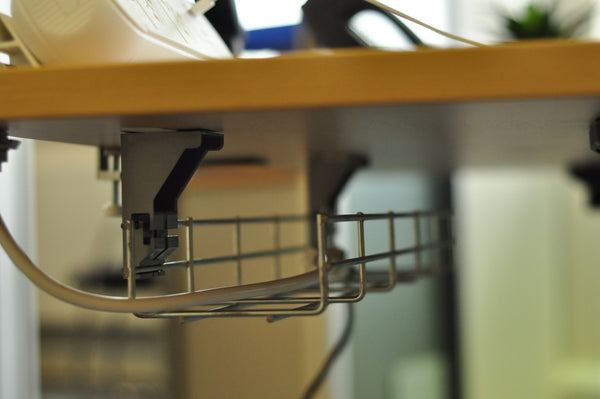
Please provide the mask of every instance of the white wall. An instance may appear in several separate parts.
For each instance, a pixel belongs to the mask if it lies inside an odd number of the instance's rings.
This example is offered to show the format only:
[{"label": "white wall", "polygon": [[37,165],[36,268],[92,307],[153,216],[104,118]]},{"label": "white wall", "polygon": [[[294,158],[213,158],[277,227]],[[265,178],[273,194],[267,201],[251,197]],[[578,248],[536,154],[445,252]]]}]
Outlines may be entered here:
[{"label": "white wall", "polygon": [[555,354],[560,312],[553,305],[553,299],[558,297],[559,285],[557,279],[565,249],[560,245],[565,233],[561,227],[566,216],[560,211],[565,201],[555,169],[539,168],[538,169],[502,169],[473,169],[460,171],[455,178],[458,249],[459,285],[463,350],[463,377],[465,398],[555,398],[550,382]]},{"label": "white wall", "polygon": [[600,234],[600,211],[589,208],[584,186],[569,176],[563,167],[555,165],[546,167],[510,168],[475,168],[462,170],[455,176],[455,192],[458,246],[459,285],[463,350],[463,378],[465,398],[561,399],[566,398],[595,398],[600,396],[600,385],[597,381],[600,365],[600,323],[598,316],[600,297],[600,252],[596,243]]}]

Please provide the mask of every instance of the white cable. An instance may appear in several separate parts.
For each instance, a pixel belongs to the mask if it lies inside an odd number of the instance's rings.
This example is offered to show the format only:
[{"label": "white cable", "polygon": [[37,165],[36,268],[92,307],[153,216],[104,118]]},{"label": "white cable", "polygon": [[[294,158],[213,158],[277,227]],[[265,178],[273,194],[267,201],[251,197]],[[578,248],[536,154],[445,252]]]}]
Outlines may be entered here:
[{"label": "white cable", "polygon": [[49,276],[35,265],[18,245],[9,231],[0,214],[0,245],[19,270],[37,287],[60,300],[80,307],[102,311],[125,313],[151,313],[188,308],[192,306],[206,305],[262,296],[269,296],[298,290],[318,283],[318,272],[314,271],[288,278],[267,282],[237,286],[217,288],[193,292],[154,297],[146,297],[133,299],[101,295],[85,292],[66,285]]},{"label": "white cable", "polygon": [[456,41],[462,42],[473,46],[480,47],[487,47],[487,45],[461,37],[439,29],[425,23],[402,12],[380,2],[376,0],[363,0],[400,17],[407,20],[417,24],[434,32],[441,35]]}]

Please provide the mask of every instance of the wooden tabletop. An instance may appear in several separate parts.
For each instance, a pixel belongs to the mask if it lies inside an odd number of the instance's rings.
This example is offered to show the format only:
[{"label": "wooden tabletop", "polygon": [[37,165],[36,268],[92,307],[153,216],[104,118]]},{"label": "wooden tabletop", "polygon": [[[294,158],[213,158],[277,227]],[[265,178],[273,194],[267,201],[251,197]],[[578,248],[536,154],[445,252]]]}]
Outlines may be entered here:
[{"label": "wooden tabletop", "polygon": [[[118,144],[118,131],[124,126],[197,127],[221,129],[227,134],[229,125],[259,135],[268,128],[269,118],[285,119],[302,124],[311,146],[324,146],[355,150],[366,147],[371,152],[384,144],[366,145],[372,140],[391,140],[400,145],[413,145],[424,151],[433,146],[455,146],[449,161],[459,164],[481,162],[497,152],[486,147],[511,144],[497,151],[531,153],[531,158],[552,162],[587,156],[586,126],[600,108],[600,43],[558,41],[554,42],[534,42],[479,48],[389,52],[361,49],[302,52],[269,59],[245,59],[156,64],[92,65],[8,69],[0,71],[0,123],[9,127],[11,135],[88,144]],[[510,156],[497,161],[515,162]],[[390,155],[374,153],[386,159]]]}]

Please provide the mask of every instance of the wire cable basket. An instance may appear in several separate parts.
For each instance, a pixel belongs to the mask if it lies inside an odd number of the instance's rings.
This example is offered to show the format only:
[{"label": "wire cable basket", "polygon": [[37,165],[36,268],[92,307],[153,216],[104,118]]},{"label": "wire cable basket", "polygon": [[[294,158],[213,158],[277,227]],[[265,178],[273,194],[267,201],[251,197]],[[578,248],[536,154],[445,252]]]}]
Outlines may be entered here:
[{"label": "wire cable basket", "polygon": [[[235,295],[228,295],[228,300],[203,306],[150,313],[135,313],[140,318],[179,318],[183,323],[211,317],[228,317],[259,316],[274,321],[293,316],[319,315],[332,303],[350,303],[360,301],[368,292],[383,292],[391,290],[398,284],[415,281],[422,277],[440,273],[452,266],[452,248],[454,241],[452,229],[452,215],[450,211],[421,211],[421,212],[332,215],[318,214],[314,219],[307,216],[278,216],[198,220],[191,218],[179,220],[178,224],[186,238],[177,258],[158,266],[137,266],[133,264],[135,243],[139,234],[136,224],[131,221],[124,223],[126,242],[126,263],[122,272],[128,283],[128,298],[136,299],[136,280],[142,276],[161,275],[176,269],[185,270],[185,288],[188,293],[199,292],[196,282],[198,269],[206,266],[233,267],[234,285],[218,286],[201,289],[227,292],[235,290]],[[226,255],[199,257],[194,238],[195,234],[212,226],[224,226],[230,228],[233,251]],[[316,244],[282,244],[282,229],[287,223],[312,223],[316,231]],[[261,240],[271,243],[268,249],[242,251],[242,227],[251,225],[269,226],[271,234],[261,234]],[[356,256],[347,256],[333,244],[333,231],[341,224],[355,224]],[[250,261],[272,265],[270,277],[264,281],[248,283],[244,281],[244,264]],[[372,244],[365,225],[374,222],[386,224],[387,248],[368,251],[367,247]],[[304,255],[305,271],[285,277],[281,258],[295,254]],[[410,269],[398,267],[397,259],[407,255],[412,256]],[[400,229],[407,238],[399,246],[397,234]],[[380,235],[372,235],[377,239],[376,246],[382,246]],[[383,262],[385,267],[370,267]],[[397,225],[404,222],[403,230]]]}]

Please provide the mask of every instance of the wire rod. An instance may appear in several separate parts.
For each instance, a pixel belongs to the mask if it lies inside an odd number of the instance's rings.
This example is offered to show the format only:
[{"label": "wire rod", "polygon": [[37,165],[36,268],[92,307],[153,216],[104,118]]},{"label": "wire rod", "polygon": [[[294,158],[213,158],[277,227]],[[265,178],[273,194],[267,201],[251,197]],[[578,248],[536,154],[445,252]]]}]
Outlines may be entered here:
[{"label": "wire rod", "polygon": [[444,216],[452,215],[450,210],[433,210],[431,211],[399,212],[377,213],[370,213],[366,214],[362,213],[354,214],[327,215],[327,222],[351,222],[377,220],[386,220],[391,218],[395,219],[421,217]]},{"label": "wire rod", "polygon": [[[271,256],[291,254],[304,252],[310,247],[306,246],[298,246],[296,247],[290,247],[277,250],[272,250],[249,252],[239,255],[229,255],[207,258],[194,259],[192,263],[195,266],[203,266],[237,261],[238,260],[245,260],[268,257]],[[187,260],[180,260],[178,261],[167,262],[162,265],[152,266],[141,266],[136,268],[136,273],[146,273],[161,270],[165,270],[183,268],[189,263]]]},{"label": "wire rod", "polygon": [[[243,224],[266,223],[273,223],[277,222],[284,223],[308,221],[310,216],[302,215],[289,215],[287,216],[278,216],[256,217],[251,217],[239,218],[239,222]],[[221,219],[194,219],[193,222],[194,226],[205,226],[228,225],[232,225],[237,224],[238,218],[223,218]],[[178,222],[178,227],[185,227],[189,220],[185,219],[180,219]]]}]

